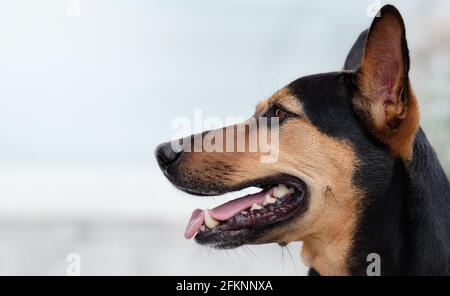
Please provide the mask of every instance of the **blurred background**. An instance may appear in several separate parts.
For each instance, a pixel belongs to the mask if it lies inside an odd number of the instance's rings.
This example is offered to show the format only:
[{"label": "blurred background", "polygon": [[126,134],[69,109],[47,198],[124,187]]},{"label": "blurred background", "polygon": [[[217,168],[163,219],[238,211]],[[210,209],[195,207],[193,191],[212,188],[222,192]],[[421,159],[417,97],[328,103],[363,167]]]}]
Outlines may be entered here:
[{"label": "blurred background", "polygon": [[[359,33],[371,24],[371,5],[384,5],[388,1],[339,1],[259,0],[189,0],[129,1],[109,0],[17,0],[1,2],[0,12],[0,275],[65,275],[68,264],[66,258],[69,253],[80,254],[82,275],[177,275],[218,274],[303,275],[306,271],[299,257],[300,244],[292,244],[283,249],[277,245],[252,246],[231,251],[218,251],[198,246],[183,237],[184,228],[192,209],[212,207],[232,196],[215,199],[192,198],[172,188],[157,168],[153,154],[156,145],[171,138],[176,131],[171,127],[173,119],[180,116],[193,118],[195,109],[200,108],[205,116],[251,116],[256,103],[291,81],[305,75],[341,69],[346,55]],[[449,175],[450,167],[450,3],[444,0],[438,1],[403,0],[389,2],[398,6],[405,19],[412,63],[411,77],[422,111],[422,125]]]}]

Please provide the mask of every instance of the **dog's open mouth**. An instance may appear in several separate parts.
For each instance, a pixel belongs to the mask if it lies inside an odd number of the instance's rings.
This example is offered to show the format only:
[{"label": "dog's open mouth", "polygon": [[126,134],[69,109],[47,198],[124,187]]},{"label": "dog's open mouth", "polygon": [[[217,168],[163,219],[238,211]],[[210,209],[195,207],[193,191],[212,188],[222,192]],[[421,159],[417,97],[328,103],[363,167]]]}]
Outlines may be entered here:
[{"label": "dog's open mouth", "polygon": [[306,206],[304,202],[306,194],[306,187],[304,183],[296,178],[293,182],[292,178],[286,182],[275,184],[259,185],[254,184],[251,186],[256,186],[262,188],[260,192],[235,199],[218,206],[212,209],[203,210],[197,209],[193,212],[185,231],[185,237],[189,239],[195,236],[196,241],[201,244],[206,244],[211,243],[218,247],[234,247],[257,239],[257,237],[261,232],[286,221],[298,213],[303,211]]}]

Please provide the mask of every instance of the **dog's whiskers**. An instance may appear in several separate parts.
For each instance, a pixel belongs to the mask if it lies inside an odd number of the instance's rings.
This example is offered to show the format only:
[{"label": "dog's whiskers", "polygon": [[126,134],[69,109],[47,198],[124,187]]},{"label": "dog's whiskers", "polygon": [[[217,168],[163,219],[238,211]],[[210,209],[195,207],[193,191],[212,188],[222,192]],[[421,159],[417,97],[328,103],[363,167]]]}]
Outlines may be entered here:
[{"label": "dog's whiskers", "polygon": [[290,251],[290,250],[287,245],[285,247],[287,250],[291,260],[294,270],[295,275],[297,275],[297,271],[293,256],[292,255]]},{"label": "dog's whiskers", "polygon": [[333,198],[337,205],[339,205],[339,203],[331,188],[332,187],[327,186],[326,188],[325,195],[327,198],[328,194],[328,193],[332,195]]}]

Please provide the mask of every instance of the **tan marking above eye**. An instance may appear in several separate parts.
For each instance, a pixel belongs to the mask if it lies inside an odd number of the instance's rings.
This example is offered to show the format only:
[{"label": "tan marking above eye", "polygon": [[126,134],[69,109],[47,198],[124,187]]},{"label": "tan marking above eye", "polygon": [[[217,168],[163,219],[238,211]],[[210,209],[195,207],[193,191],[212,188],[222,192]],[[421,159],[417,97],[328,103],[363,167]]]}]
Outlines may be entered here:
[{"label": "tan marking above eye", "polygon": [[280,106],[291,113],[299,115],[304,115],[303,108],[298,98],[291,94],[289,89],[285,87],[275,93],[269,98],[261,102],[256,106],[256,110],[255,115],[260,115],[273,105],[276,104]]},{"label": "tan marking above eye", "polygon": [[303,107],[300,102],[298,98],[292,95],[289,95],[277,101],[277,104],[281,106],[286,110],[294,114],[302,116],[304,115]]}]

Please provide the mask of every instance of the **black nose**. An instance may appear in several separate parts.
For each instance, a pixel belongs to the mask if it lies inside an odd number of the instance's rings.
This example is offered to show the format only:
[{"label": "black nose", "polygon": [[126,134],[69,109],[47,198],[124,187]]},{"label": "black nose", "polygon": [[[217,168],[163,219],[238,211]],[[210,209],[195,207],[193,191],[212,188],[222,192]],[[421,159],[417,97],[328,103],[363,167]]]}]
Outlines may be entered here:
[{"label": "black nose", "polygon": [[170,142],[166,142],[159,145],[157,147],[155,151],[155,155],[157,159],[158,163],[162,169],[165,169],[176,161],[181,154],[181,152],[178,152],[174,151]]}]

